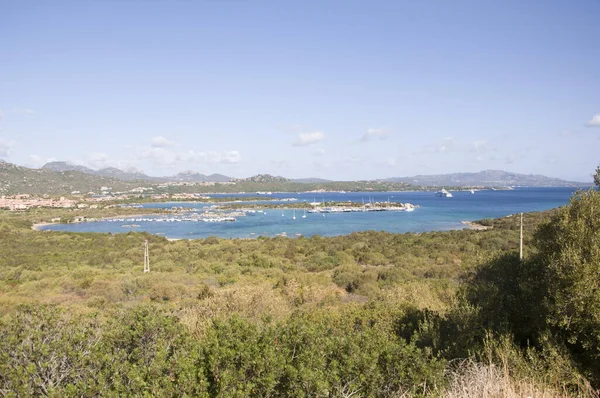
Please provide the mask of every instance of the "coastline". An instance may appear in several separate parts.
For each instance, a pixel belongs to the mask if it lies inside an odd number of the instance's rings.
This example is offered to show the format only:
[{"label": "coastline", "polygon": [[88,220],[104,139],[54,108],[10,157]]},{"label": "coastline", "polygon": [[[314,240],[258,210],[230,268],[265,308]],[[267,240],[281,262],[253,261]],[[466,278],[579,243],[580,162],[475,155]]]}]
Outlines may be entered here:
[{"label": "coastline", "polygon": [[[109,216],[98,218],[94,218],[90,221],[73,221],[69,223],[64,224],[76,224],[88,222],[103,221],[111,219],[131,217],[138,216],[150,216],[162,214],[164,213],[156,212],[154,213],[135,214],[123,215]],[[57,222],[42,222],[38,223],[33,223],[31,229],[37,231],[41,231],[41,227],[53,225],[58,225],[63,223]]]},{"label": "coastline", "polygon": [[60,224],[59,222],[43,222],[39,223],[34,223],[31,228],[32,230],[37,231],[41,231],[41,227],[53,225]]},{"label": "coastline", "polygon": [[461,221],[461,224],[466,225],[469,229],[476,230],[488,230],[493,228],[493,227],[481,225],[474,222],[468,221]]}]

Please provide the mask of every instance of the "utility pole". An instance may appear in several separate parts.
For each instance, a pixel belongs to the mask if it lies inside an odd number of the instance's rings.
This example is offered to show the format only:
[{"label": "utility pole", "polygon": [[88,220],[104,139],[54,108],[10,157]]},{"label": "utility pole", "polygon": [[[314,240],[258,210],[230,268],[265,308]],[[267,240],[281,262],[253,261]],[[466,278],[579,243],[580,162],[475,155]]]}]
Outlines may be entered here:
[{"label": "utility pole", "polygon": [[145,240],[144,243],[144,268],[143,272],[145,273],[150,272],[149,250],[148,247],[148,240]]},{"label": "utility pole", "polygon": [[522,262],[523,258],[523,213],[520,213],[520,259]]}]

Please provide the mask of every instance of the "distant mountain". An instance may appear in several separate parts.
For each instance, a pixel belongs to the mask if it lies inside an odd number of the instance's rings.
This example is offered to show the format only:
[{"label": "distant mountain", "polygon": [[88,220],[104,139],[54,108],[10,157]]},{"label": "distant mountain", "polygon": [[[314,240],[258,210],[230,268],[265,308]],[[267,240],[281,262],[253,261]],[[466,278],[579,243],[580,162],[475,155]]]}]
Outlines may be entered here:
[{"label": "distant mountain", "polygon": [[513,173],[500,170],[487,170],[476,173],[459,173],[436,175],[419,175],[411,177],[398,177],[390,178],[380,181],[393,182],[402,182],[415,185],[426,186],[491,186],[498,187],[519,186],[542,187],[571,187],[588,186],[592,183],[572,182],[540,175],[524,174]]},{"label": "distant mountain", "polygon": [[84,173],[91,174],[95,174],[95,170],[79,165],[75,165],[68,162],[60,161],[52,161],[54,162],[49,162],[42,166],[42,169],[52,170],[57,172],[72,171],[78,171]]},{"label": "distant mountain", "polygon": [[232,179],[221,174],[214,174],[207,176],[203,174],[192,171],[186,171],[173,176],[157,177],[149,176],[141,171],[132,168],[124,171],[120,169],[112,167],[105,168],[98,170],[94,170],[85,166],[77,165],[62,161],[48,162],[41,168],[58,172],[71,171],[76,171],[92,175],[114,178],[119,180],[126,181],[142,180],[152,182],[166,182],[170,181],[185,182],[226,182]]},{"label": "distant mountain", "polygon": [[125,171],[112,167],[108,167],[93,172],[92,174],[102,176],[115,178],[124,181],[142,180],[159,182],[164,180],[163,178],[151,177],[139,171],[134,169],[129,171]]},{"label": "distant mountain", "polygon": [[68,170],[52,170],[52,167],[60,168],[65,166],[60,164],[39,169],[33,169],[19,166],[5,162],[0,162],[0,195],[25,194],[39,194],[62,195],[72,193],[74,190],[82,193],[94,192],[99,194],[104,186],[110,188],[112,192],[129,190],[140,185],[124,181],[113,178],[96,175],[72,169],[72,166],[67,166]]},{"label": "distant mountain", "polygon": [[293,179],[291,180],[292,182],[308,184],[315,183],[323,183],[332,182],[332,180],[330,180],[319,178],[300,178],[298,179]]},{"label": "distant mountain", "polygon": [[207,180],[213,182],[228,182],[232,180],[232,178],[221,174],[215,173],[207,176]]},{"label": "distant mountain", "polygon": [[197,172],[191,171],[186,171],[179,173],[172,177],[163,177],[170,181],[193,182],[227,182],[231,180],[231,178],[221,174],[217,174],[205,175]]},{"label": "distant mountain", "polygon": [[239,181],[243,181],[259,183],[289,182],[292,181],[288,179],[280,176],[273,176],[269,174],[258,174],[244,179],[240,179]]}]

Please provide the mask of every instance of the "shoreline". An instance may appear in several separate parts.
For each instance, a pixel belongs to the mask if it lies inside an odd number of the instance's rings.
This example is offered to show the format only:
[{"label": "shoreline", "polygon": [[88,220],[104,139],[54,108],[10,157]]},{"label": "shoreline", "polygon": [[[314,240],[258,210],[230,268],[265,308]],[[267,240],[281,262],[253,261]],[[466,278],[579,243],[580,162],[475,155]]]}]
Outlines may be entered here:
[{"label": "shoreline", "polygon": [[77,224],[81,223],[90,222],[102,221],[111,219],[138,216],[150,216],[162,214],[164,213],[158,213],[133,214],[127,215],[121,215],[109,216],[97,218],[93,218],[93,221],[74,221],[69,223],[53,222],[44,222],[36,223],[32,224],[31,229],[35,231],[43,231],[39,228],[47,226],[65,224],[65,225],[72,224]]},{"label": "shoreline", "polygon": [[46,226],[61,224],[58,222],[43,222],[39,223],[33,223],[31,229],[35,231],[43,231],[39,228]]},{"label": "shoreline", "polygon": [[490,226],[486,226],[470,221],[461,221],[461,224],[466,225],[469,229],[476,230],[488,230],[494,228]]}]

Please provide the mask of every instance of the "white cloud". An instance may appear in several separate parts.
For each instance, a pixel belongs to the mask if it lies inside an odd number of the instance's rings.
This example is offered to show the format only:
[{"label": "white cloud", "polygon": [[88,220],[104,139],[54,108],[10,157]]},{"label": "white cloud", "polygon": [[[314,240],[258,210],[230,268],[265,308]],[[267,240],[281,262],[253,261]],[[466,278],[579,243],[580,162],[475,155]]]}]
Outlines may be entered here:
[{"label": "white cloud", "polygon": [[233,151],[229,151],[221,153],[219,153],[216,160],[214,161],[221,163],[230,163],[228,164],[239,163],[241,160],[241,156],[239,152],[240,151],[235,150]]},{"label": "white cloud", "polygon": [[34,110],[27,108],[13,108],[9,111],[12,113],[19,114],[34,114],[35,112]]},{"label": "white cloud", "polygon": [[454,141],[450,136],[445,138],[437,141],[424,146],[417,150],[412,153],[414,155],[418,155],[434,153],[447,153],[451,151],[455,146]]},{"label": "white cloud", "polygon": [[343,162],[348,163],[355,164],[364,163],[366,159],[364,157],[356,156],[352,155],[343,160]]},{"label": "white cloud", "polygon": [[165,137],[161,136],[157,136],[152,138],[151,142],[151,146],[154,148],[162,148],[172,146],[174,145],[174,142],[167,140]]},{"label": "white cloud", "polygon": [[472,144],[472,151],[476,152],[477,153],[486,153],[489,148],[486,140],[478,140],[478,141],[474,141]]},{"label": "white cloud", "polygon": [[325,150],[323,148],[319,148],[317,149],[313,152],[313,156],[323,156],[325,154]]},{"label": "white cloud", "polygon": [[600,127],[600,113],[599,113],[595,115],[594,115],[590,121],[587,124],[588,127]]},{"label": "white cloud", "polygon": [[148,160],[153,163],[163,166],[172,167],[176,165],[181,159],[181,157],[171,151],[162,148],[150,147],[143,150],[140,157],[144,159]]},{"label": "white cloud", "polygon": [[14,149],[15,143],[14,145],[14,141],[10,141],[6,140],[0,138],[0,156],[6,157],[10,156],[10,155]]},{"label": "white cloud", "polygon": [[104,153],[92,153],[86,157],[86,161],[91,167],[96,168],[103,168],[108,167],[109,157]]},{"label": "white cloud", "polygon": [[442,153],[444,153],[450,151],[454,146],[454,142],[452,138],[451,137],[447,137],[437,143],[436,146],[436,151]]},{"label": "white cloud", "polygon": [[35,167],[45,164],[45,163],[42,157],[34,154],[30,154],[27,159],[28,163],[37,166]]},{"label": "white cloud", "polygon": [[49,158],[45,158],[41,156],[34,154],[32,154],[27,157],[27,161],[26,166],[31,166],[37,168],[42,166],[47,163],[52,162],[57,160],[57,159],[53,157]]},{"label": "white cloud", "polygon": [[385,129],[368,129],[363,135],[360,140],[364,142],[369,141],[375,139],[383,140],[387,138],[389,134],[389,131]]},{"label": "white cloud", "polygon": [[6,113],[7,114],[23,114],[28,115],[33,114],[36,112],[34,110],[27,108],[10,108],[12,109],[7,109],[4,111],[0,110],[0,120],[2,120]]},{"label": "white cloud", "polygon": [[159,166],[174,167],[178,165],[187,163],[208,164],[238,164],[241,160],[241,156],[240,152],[236,150],[226,151],[196,151],[192,150],[182,153],[178,153],[166,148],[156,147],[146,147],[141,153],[140,158],[148,161]]},{"label": "white cloud", "polygon": [[293,146],[307,146],[313,144],[314,144],[320,141],[324,138],[324,134],[321,132],[309,132],[307,133],[300,133],[297,138],[298,139],[294,142]]},{"label": "white cloud", "polygon": [[241,162],[241,156],[240,152],[236,150],[228,151],[224,151],[220,152],[216,151],[198,152],[191,150],[187,154],[182,156],[183,160],[192,162],[197,163],[210,163],[233,164]]}]

